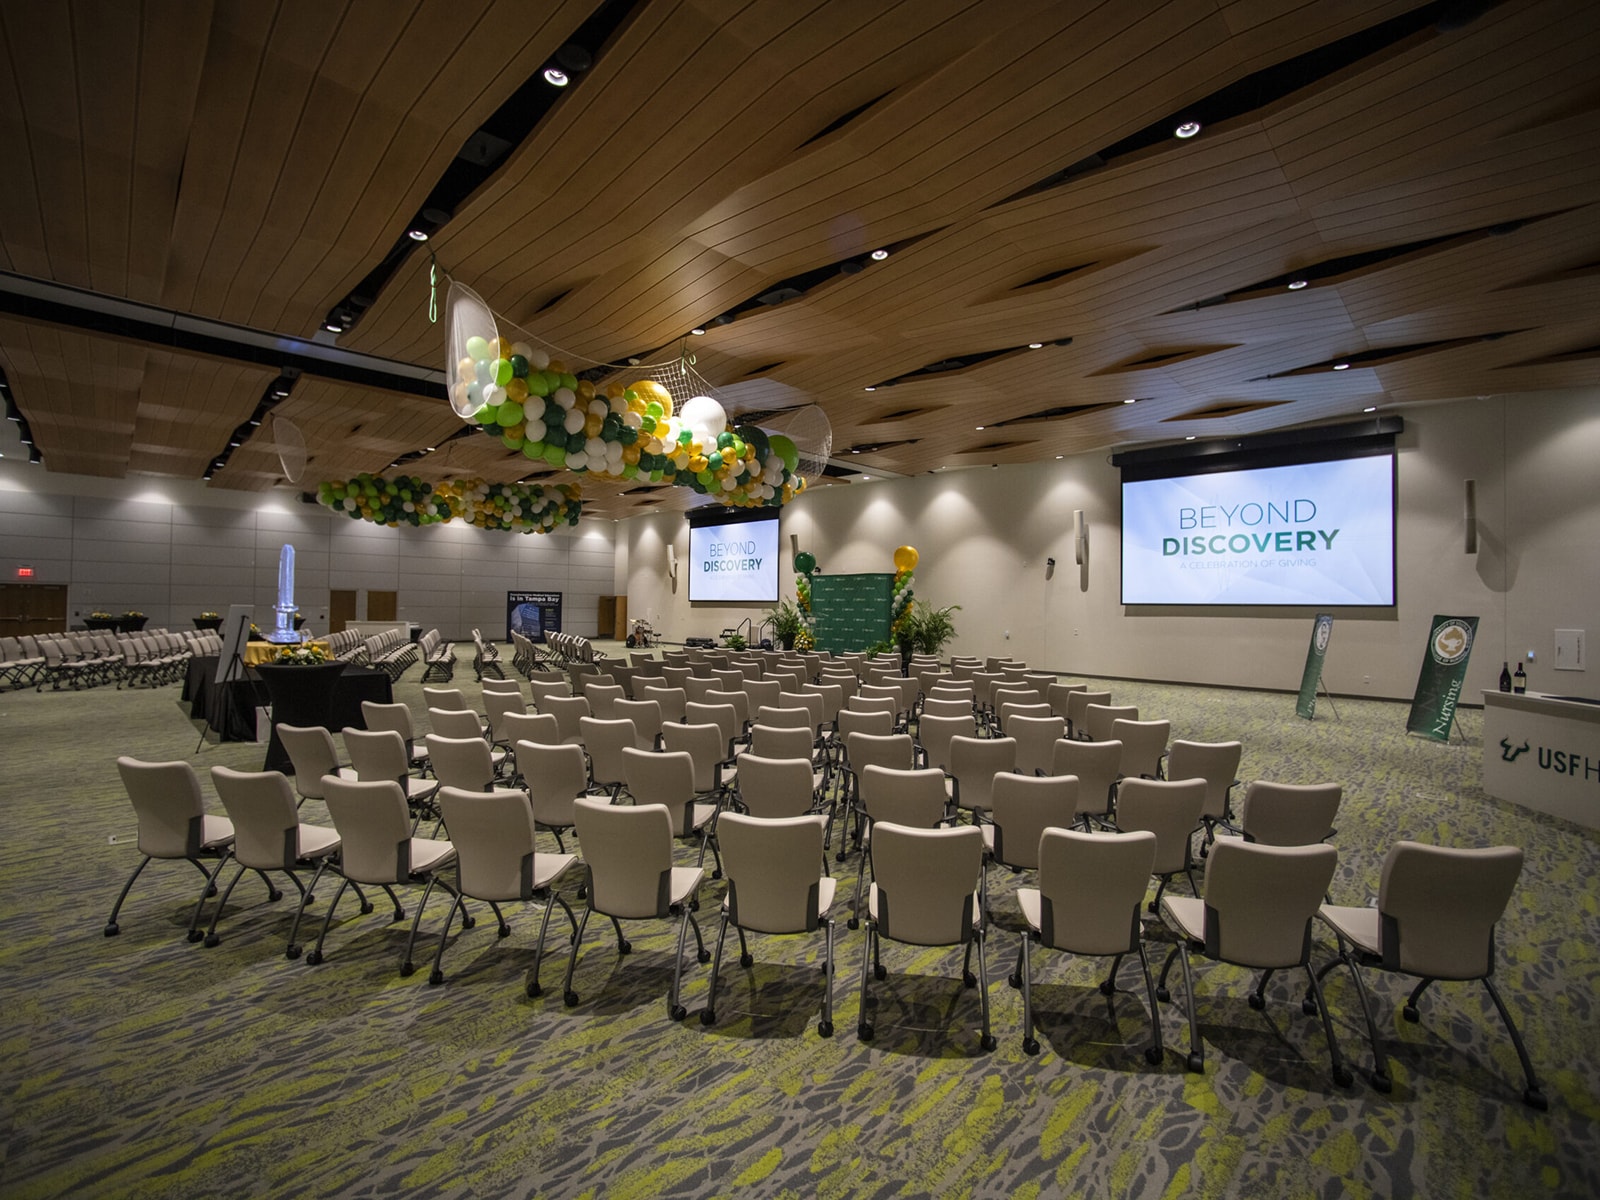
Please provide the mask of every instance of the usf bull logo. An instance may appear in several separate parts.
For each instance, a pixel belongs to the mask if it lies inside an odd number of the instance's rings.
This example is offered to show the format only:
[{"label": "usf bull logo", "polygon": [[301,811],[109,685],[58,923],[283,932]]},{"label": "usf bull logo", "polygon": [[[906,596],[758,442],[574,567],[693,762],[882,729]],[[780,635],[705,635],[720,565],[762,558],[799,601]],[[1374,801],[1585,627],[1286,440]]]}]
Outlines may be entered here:
[{"label": "usf bull logo", "polygon": [[1520,747],[1513,747],[1508,738],[1502,738],[1500,744],[1502,751],[1502,760],[1509,763],[1514,762],[1520,755],[1530,750],[1530,743],[1525,740]]}]

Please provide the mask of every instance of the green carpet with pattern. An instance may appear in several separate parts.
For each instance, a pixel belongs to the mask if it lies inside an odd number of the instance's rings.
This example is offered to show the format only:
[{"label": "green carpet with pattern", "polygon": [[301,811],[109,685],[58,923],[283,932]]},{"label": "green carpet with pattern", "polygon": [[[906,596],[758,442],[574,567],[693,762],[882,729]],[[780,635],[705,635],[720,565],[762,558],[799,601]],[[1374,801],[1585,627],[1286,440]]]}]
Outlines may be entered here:
[{"label": "green carpet with pattern", "polygon": [[[1112,681],[1113,699],[1172,721],[1173,737],[1243,740],[1242,778],[1343,782],[1334,901],[1368,903],[1388,844],[1401,837],[1464,846],[1511,843],[1526,849],[1525,869],[1499,933],[1499,981],[1541,1074],[1551,1111],[1526,1109],[1516,1056],[1479,984],[1434,985],[1417,1025],[1399,1018],[1407,980],[1368,975],[1396,1086],[1386,1097],[1365,1081],[1370,1058],[1355,990],[1343,968],[1329,977],[1328,1002],[1356,1083],[1336,1086],[1318,1020],[1301,1014],[1303,980],[1274,979],[1264,1013],[1248,1007],[1246,971],[1200,963],[1196,983],[1206,1072],[1188,1074],[1181,987],[1161,1012],[1168,1056],[1158,1068],[1143,1061],[1149,1026],[1137,968],[1126,965],[1113,1002],[1095,989],[1104,963],[1035,953],[1042,1054],[1023,1054],[1020,994],[1007,985],[1021,925],[1011,876],[996,873],[988,969],[997,1051],[979,1050],[977,994],[960,986],[958,952],[887,945],[873,1043],[855,1037],[863,934],[843,928],[856,861],[842,865],[835,1037],[818,1037],[820,941],[753,938],[753,969],[728,956],[715,1026],[700,1023],[710,968],[686,967],[687,1021],[669,1022],[665,1003],[674,939],[667,927],[631,926],[634,954],[621,958],[606,923],[590,922],[570,1010],[559,995],[567,940],[558,914],[537,1000],[524,995],[539,913],[510,909],[513,935],[500,941],[486,908],[474,930],[452,932],[443,987],[396,970],[407,927],[343,903],[320,966],[284,958],[292,902],[269,903],[258,878],[240,883],[212,949],[183,938],[199,877],[184,863],[152,863],[122,909],[120,937],[102,936],[107,911],[136,859],[133,815],[113,766],[116,754],[259,768],[261,745],[196,745],[176,688],[0,694],[4,818],[0,1011],[4,1011],[2,1193],[8,1197],[261,1196],[1000,1196],[1592,1196],[1600,1194],[1596,834],[1489,799],[1480,788],[1481,712],[1463,711],[1464,745],[1406,738],[1403,704],[1345,699],[1311,724],[1294,718],[1292,696]],[[430,955],[449,900],[430,901],[418,958]],[[712,940],[720,882],[705,888],[701,923]],[[415,667],[396,691],[422,715]],[[466,661],[456,678],[474,704],[479,694]],[[1315,960],[1332,955],[1332,936],[1318,926]],[[323,884],[312,912],[319,919],[334,888]],[[315,801],[302,819],[326,821]]]}]

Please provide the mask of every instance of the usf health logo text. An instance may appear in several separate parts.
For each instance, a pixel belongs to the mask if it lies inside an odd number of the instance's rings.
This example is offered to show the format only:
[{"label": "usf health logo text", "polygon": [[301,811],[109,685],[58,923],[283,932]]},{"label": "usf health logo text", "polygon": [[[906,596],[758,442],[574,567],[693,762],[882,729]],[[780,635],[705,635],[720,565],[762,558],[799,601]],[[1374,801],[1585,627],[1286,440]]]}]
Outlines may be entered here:
[{"label": "usf health logo text", "polygon": [[1502,760],[1506,762],[1515,762],[1520,755],[1527,752],[1531,748],[1526,739],[1520,747],[1513,747],[1508,739],[1502,737],[1500,744],[1502,751]]}]

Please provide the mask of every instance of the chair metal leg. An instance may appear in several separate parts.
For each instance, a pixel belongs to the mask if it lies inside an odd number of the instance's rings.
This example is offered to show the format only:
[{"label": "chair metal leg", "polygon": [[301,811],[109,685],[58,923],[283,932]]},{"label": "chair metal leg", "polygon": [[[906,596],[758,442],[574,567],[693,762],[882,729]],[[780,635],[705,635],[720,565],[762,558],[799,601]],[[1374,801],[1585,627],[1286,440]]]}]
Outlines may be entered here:
[{"label": "chair metal leg", "polygon": [[[1360,973],[1356,966],[1354,953],[1340,938],[1340,957],[1331,961],[1318,971],[1316,978],[1320,981],[1334,965],[1341,961],[1346,965],[1354,981],[1363,1013],[1373,1057],[1373,1067],[1370,1081],[1375,1089],[1381,1093],[1388,1093],[1393,1088],[1385,1052],[1373,1015],[1370,998]],[[1308,992],[1307,1005],[1316,1003],[1316,997]]]},{"label": "chair metal leg", "polygon": [[1423,978],[1412,991],[1403,1009],[1402,1014],[1406,1020],[1412,1023],[1418,1022],[1420,1018],[1418,1007],[1418,1002],[1424,992],[1434,980],[1430,978]]},{"label": "chair metal leg", "polygon": [[1031,962],[1029,952],[1031,930],[1025,929],[1021,932],[1018,965],[1020,974],[1024,1008],[1024,1027],[1023,1049],[1027,1055],[1037,1055],[1040,1051],[1040,1044],[1035,1035],[1034,1016],[1031,995]]},{"label": "chair metal leg", "polygon": [[414,971],[412,954],[422,915],[437,880],[434,876],[429,875],[423,896],[416,909],[400,968],[401,977],[409,977]]},{"label": "chair metal leg", "polygon": [[572,941],[568,964],[563,987],[563,1001],[566,1006],[573,1007],[579,1003],[579,996],[572,988],[572,980],[584,930],[593,908],[585,907]]},{"label": "chair metal leg", "polygon": [[725,908],[722,912],[712,965],[712,970],[706,1007],[700,1012],[701,1025],[710,1026],[715,1023],[715,1003],[725,938],[729,920],[728,910]]},{"label": "chair metal leg", "polygon": [[[108,937],[115,936],[121,931],[117,919],[121,907],[134,882],[151,860],[150,856],[145,856],[137,865],[123,886],[104,928],[104,935]],[[203,888],[201,894],[202,905],[207,891]],[[206,885],[209,887],[209,877]]]},{"label": "chair metal leg", "polygon": [[232,879],[219,900],[213,914],[212,920],[204,939],[204,943],[208,948],[216,946],[221,941],[216,931],[218,922],[233,889],[246,872],[247,868],[241,866]]},{"label": "chair metal leg", "polygon": [[323,960],[323,947],[326,935],[338,905],[346,888],[351,882],[347,879],[341,878],[341,883],[336,891],[334,899],[329,906],[322,923],[316,944],[312,951],[306,956],[306,960],[309,965],[319,965]]},{"label": "chair metal leg", "polygon": [[[686,904],[681,907],[681,918],[673,971],[673,977],[668,1002],[669,1018],[674,1021],[682,1020],[688,1013],[679,1001],[681,980],[683,951],[689,926],[693,920]],[[697,942],[700,936],[696,928]]]},{"label": "chair metal leg", "polygon": [[613,925],[618,941],[618,951],[619,955],[625,955],[631,952],[631,943],[626,939],[619,921],[615,916],[610,918]]},{"label": "chair metal leg", "polygon": [[1165,981],[1167,967],[1170,967],[1173,953],[1179,957],[1184,978],[1190,1037],[1190,1048],[1186,1061],[1186,1068],[1197,1073],[1204,1073],[1203,1047],[1198,1030],[1198,1024],[1191,968],[1186,943],[1180,940],[1171,952],[1162,973],[1163,986]]},{"label": "chair metal leg", "polygon": [[[1115,994],[1115,982],[1124,954],[1118,953],[1114,957],[1110,968],[1105,978],[1099,986],[1100,993],[1109,997]],[[1141,941],[1140,952],[1142,957],[1143,950]]]},{"label": "chair metal leg", "polygon": [[1146,1060],[1152,1065],[1157,1065],[1162,1061],[1164,1054],[1158,1004],[1145,947],[1142,938],[1138,941],[1137,949],[1146,986],[1149,1005],[1152,1033],[1152,1043],[1145,1053]]},{"label": "chair metal leg", "polygon": [[[285,955],[290,960],[300,958],[301,948],[296,940],[301,919],[308,904],[313,901],[315,888],[329,862],[329,858],[325,857],[320,860],[309,887],[302,889],[302,895],[291,929]],[[295,878],[294,872],[290,871],[290,878]],[[358,886],[356,891],[360,896],[360,890]]]},{"label": "chair metal leg", "polygon": [[1509,1033],[1525,1074],[1526,1086],[1523,1096],[1525,1104],[1539,1111],[1547,1111],[1548,1101],[1541,1089],[1532,1064],[1520,1034],[1492,979],[1485,975],[1482,980]]},{"label": "chair metal leg", "polygon": [[444,980],[442,969],[442,957],[448,937],[448,932],[457,908],[463,908],[463,900],[459,892],[453,898],[450,910],[447,914],[446,922],[440,933],[433,966],[428,982],[433,985],[441,984]]},{"label": "chair metal leg", "polygon": [[985,1052],[995,1050],[997,1043],[991,1032],[990,1010],[985,947],[985,930],[981,925],[974,936],[977,949],[979,988],[980,992],[982,1031],[980,1046]]},{"label": "chair metal leg", "polygon": [[204,904],[207,897],[215,893],[216,880],[220,877],[220,873],[233,854],[230,847],[219,857],[216,865],[209,874],[197,900],[186,935],[189,943],[201,941],[203,936],[199,928]]},{"label": "chair metal leg", "polygon": [[858,1029],[858,1040],[869,1041],[874,1037],[874,1028],[867,1018],[868,1006],[868,973],[873,970],[875,962],[874,945],[876,930],[875,924],[869,917],[866,928],[867,945],[864,949],[860,982]]},{"label": "chair metal leg", "polygon": [[545,892],[544,911],[536,944],[534,959],[525,990],[528,998],[536,998],[543,992],[539,982],[539,971],[544,949],[545,940],[551,915],[556,905],[556,900],[553,890]]},{"label": "chair metal leg", "polygon": [[1170,875],[1164,875],[1160,877],[1155,896],[1150,902],[1147,907],[1147,911],[1153,914],[1158,912],[1160,902],[1165,888],[1170,880]]},{"label": "chair metal leg", "polygon": [[1315,994],[1329,1048],[1332,1065],[1332,1074],[1335,1081],[1339,1086],[1349,1086],[1353,1079],[1352,1073],[1344,1062],[1334,1032],[1331,1020],[1319,980],[1308,960],[1302,964]]},{"label": "chair metal leg", "polygon": [[834,965],[834,940],[835,924],[831,918],[824,918],[825,933],[824,990],[822,1018],[818,1027],[819,1036],[826,1038],[833,1036],[834,1029],[832,1017],[833,1008]]},{"label": "chair metal leg", "polygon": [[1249,994],[1248,1001],[1250,1007],[1258,1011],[1264,1010],[1265,1004],[1265,991],[1267,984],[1274,972],[1270,967],[1263,970],[1257,981],[1255,989]]},{"label": "chair metal leg", "polygon": [[745,930],[741,927],[737,927],[740,945],[740,966],[747,969],[753,966],[753,956],[749,953]]}]

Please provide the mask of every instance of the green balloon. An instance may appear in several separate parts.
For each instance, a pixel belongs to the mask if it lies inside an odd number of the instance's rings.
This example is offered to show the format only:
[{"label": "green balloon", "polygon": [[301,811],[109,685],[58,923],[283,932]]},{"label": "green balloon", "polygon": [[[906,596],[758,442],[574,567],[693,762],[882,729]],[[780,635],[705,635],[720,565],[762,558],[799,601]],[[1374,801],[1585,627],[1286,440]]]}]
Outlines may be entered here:
[{"label": "green balloon", "polygon": [[508,427],[521,423],[524,419],[524,409],[522,404],[513,400],[507,400],[499,405],[496,411],[495,420],[501,427]]},{"label": "green balloon", "polygon": [[526,378],[529,372],[529,364],[527,359],[519,354],[515,354],[509,359],[513,376],[519,378]]},{"label": "green balloon", "polygon": [[801,551],[794,557],[794,567],[797,572],[803,574],[809,574],[815,569],[816,560],[813,554],[807,551]]},{"label": "green balloon", "polygon": [[725,450],[733,446],[735,438],[732,432],[725,430],[716,436],[716,445],[719,450]]},{"label": "green balloon", "polygon": [[507,434],[502,434],[500,439],[506,448],[514,451],[520,449],[524,443],[523,439],[519,436],[514,436]]},{"label": "green balloon", "polygon": [[494,382],[503,388],[513,376],[513,366],[507,359],[496,358],[491,365],[491,371]]},{"label": "green balloon", "polygon": [[543,373],[536,371],[530,370],[526,378],[530,395],[542,398],[548,397],[552,389]]},{"label": "green balloon", "polygon": [[524,441],[522,451],[525,457],[531,460],[537,460],[543,457],[546,449],[546,443],[542,441]]},{"label": "green balloon", "polygon": [[791,473],[797,469],[798,461],[798,450],[794,443],[787,436],[779,434],[770,437],[769,444],[771,451],[777,454]]},{"label": "green balloon", "polygon": [[708,467],[713,471],[720,469],[723,464],[723,454],[719,451],[715,451],[708,456]]}]

